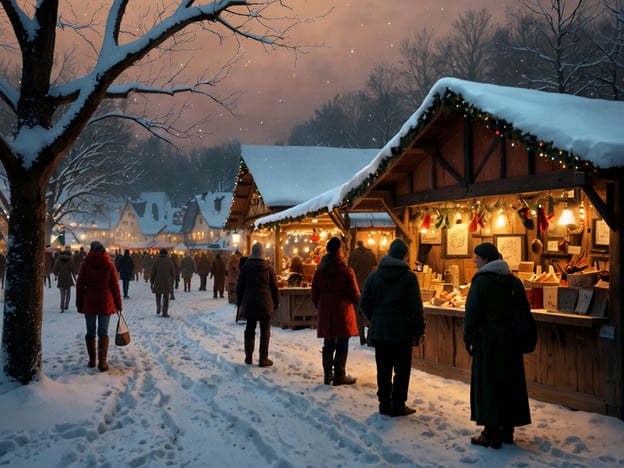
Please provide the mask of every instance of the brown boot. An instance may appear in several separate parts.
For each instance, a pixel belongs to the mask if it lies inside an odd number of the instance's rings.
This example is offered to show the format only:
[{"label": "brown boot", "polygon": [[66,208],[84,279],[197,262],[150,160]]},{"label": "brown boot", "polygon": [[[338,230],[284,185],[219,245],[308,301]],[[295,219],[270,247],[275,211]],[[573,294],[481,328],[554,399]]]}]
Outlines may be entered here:
[{"label": "brown boot", "polygon": [[334,364],[334,373],[333,384],[334,386],[345,385],[351,385],[355,383],[357,379],[350,376],[346,374],[346,364],[348,352],[342,351],[335,351]]},{"label": "brown boot", "polygon": [[93,368],[96,366],[96,339],[94,338],[86,338],[85,340],[88,353],[89,360],[88,363],[88,367]]},{"label": "brown boot", "polygon": [[104,371],[110,370],[107,362],[107,355],[109,343],[109,336],[104,336],[99,338],[98,345],[98,354],[99,362],[98,366],[99,370]]}]

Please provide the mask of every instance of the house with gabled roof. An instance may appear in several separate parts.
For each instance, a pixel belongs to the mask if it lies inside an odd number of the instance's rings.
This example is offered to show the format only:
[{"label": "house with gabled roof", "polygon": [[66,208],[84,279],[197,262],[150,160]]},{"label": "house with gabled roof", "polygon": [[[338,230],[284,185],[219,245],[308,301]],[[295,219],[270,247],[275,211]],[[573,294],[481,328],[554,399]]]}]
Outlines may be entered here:
[{"label": "house with gabled roof", "polygon": [[172,249],[184,240],[184,235],[182,231],[183,213],[179,207],[174,206],[165,192],[142,192],[137,200],[128,200],[121,211],[120,218],[114,229],[114,243],[118,248],[139,249],[158,249],[163,248]]},{"label": "house with gabled roof", "polygon": [[235,236],[232,240],[230,233],[224,228],[233,196],[232,192],[206,192],[194,196],[185,206],[182,229],[186,246],[191,250],[235,250],[241,240]]}]

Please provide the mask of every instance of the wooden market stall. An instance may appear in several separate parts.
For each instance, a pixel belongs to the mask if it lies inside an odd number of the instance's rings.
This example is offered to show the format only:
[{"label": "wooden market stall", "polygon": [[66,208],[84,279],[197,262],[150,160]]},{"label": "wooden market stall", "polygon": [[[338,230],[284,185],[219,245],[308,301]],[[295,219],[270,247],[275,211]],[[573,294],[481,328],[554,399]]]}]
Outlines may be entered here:
[{"label": "wooden market stall", "polygon": [[[329,238],[335,234],[348,239],[351,234],[351,224],[358,226],[337,212],[330,212],[317,216],[291,218],[288,214],[288,210],[350,179],[352,175],[370,162],[380,149],[354,149],[319,147],[257,146],[243,145],[241,149],[241,163],[229,215],[226,224],[226,229],[246,231],[248,244],[244,252],[249,252],[253,243],[258,241],[264,244],[280,280],[280,306],[273,321],[275,325],[288,328],[316,326],[316,312],[311,305],[309,285],[322,249]],[[287,280],[290,259],[296,255],[301,256],[305,263],[301,284],[289,285]],[[394,236],[394,226],[388,226],[388,217],[384,212],[380,217],[367,219],[367,229],[380,224],[387,234]],[[284,214],[280,221],[268,223],[265,227],[256,223],[260,219],[269,219],[280,214]],[[384,237],[377,233],[376,238]]]},{"label": "wooden market stall", "polygon": [[[622,286],[622,240],[620,222],[623,213],[624,177],[624,103],[594,100],[443,78],[435,85],[425,103],[379,155],[366,182],[352,185],[343,205],[350,212],[384,207],[397,218],[402,237],[410,243],[410,260],[419,274],[422,289],[431,289],[438,301],[426,304],[427,337],[423,346],[415,349],[414,366],[431,373],[468,381],[471,363],[462,341],[464,311],[459,290],[467,291],[474,269],[471,250],[482,241],[495,242],[518,276],[524,279],[538,325],[539,338],[536,352],[524,356],[530,396],[574,408],[624,417],[624,358]],[[573,220],[559,224],[566,210],[571,212]],[[589,278],[588,272],[592,272],[589,286],[575,287]],[[544,275],[551,278],[551,284],[539,284]],[[574,116],[574,119],[559,119],[555,116]]]}]

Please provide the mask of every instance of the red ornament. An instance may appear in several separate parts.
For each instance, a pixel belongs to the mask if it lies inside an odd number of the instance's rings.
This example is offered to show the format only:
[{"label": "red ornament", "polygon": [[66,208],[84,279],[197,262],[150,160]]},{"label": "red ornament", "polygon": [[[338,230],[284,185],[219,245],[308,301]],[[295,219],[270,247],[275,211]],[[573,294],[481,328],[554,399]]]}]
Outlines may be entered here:
[{"label": "red ornament", "polygon": [[316,231],[316,229],[313,229],[313,232],[310,238],[311,241],[316,243],[317,242],[320,240],[320,236],[319,235]]}]

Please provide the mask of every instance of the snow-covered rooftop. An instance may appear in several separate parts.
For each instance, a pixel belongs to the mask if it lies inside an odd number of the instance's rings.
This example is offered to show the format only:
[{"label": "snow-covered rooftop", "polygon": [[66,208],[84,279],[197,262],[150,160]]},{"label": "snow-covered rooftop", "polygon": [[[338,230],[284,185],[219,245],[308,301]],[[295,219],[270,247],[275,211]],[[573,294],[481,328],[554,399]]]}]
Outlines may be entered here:
[{"label": "snow-covered rooftop", "polygon": [[241,145],[241,156],[253,176],[254,181],[265,204],[271,207],[292,206],[304,202],[329,189],[350,180],[354,173],[369,163],[379,153],[379,149],[357,149],[322,147],[266,146]]},{"label": "snow-covered rooftop", "polygon": [[230,206],[232,202],[233,192],[212,192],[208,193],[199,194],[194,197],[201,214],[209,226],[215,228],[223,228],[228,216]]},{"label": "snow-covered rooftop", "polygon": [[462,108],[470,106],[473,113],[479,114],[507,136],[518,139],[525,143],[544,143],[543,147],[553,154],[561,153],[567,165],[571,162],[580,167],[586,162],[597,168],[606,169],[624,166],[624,102],[592,99],[565,94],[549,93],[541,91],[473,82],[452,78],[442,78],[434,85],[420,106],[403,125],[399,132],[388,142],[368,165],[355,173],[350,180],[286,210],[258,219],[255,223],[256,228],[289,219],[294,219],[329,211],[343,204],[350,193],[381,174],[377,172],[389,158],[395,157],[394,149],[402,147],[402,139],[415,129],[426,123],[436,109],[436,101],[463,98]]},{"label": "snow-covered rooftop", "polygon": [[162,232],[173,233],[177,233],[181,231],[181,219],[178,219],[180,214],[180,209],[173,206],[167,194],[163,192],[142,192],[138,200],[134,200],[130,202],[131,206],[135,213],[137,221],[143,234],[150,235],[155,235]]}]

